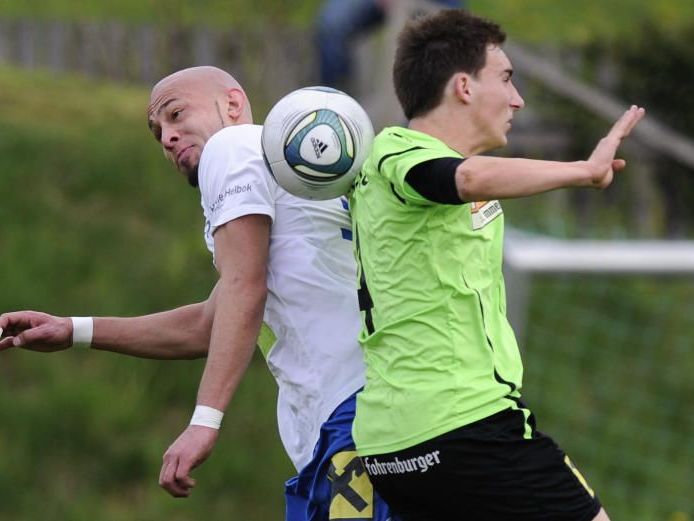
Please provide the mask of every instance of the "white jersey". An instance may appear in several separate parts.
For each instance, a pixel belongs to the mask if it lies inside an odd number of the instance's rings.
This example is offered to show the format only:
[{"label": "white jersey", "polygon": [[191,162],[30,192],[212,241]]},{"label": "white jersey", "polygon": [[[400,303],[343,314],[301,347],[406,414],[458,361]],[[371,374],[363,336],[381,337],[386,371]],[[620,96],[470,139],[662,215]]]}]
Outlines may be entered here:
[{"label": "white jersey", "polygon": [[280,187],[269,173],[261,153],[261,126],[240,125],[225,128],[213,136],[204,147],[199,168],[199,180],[205,223],[205,239],[209,250],[214,254],[213,234],[217,227],[241,216],[252,214],[267,214],[272,220],[267,278],[269,291],[263,320],[277,339],[269,352],[264,352],[268,365],[278,384],[278,420],[281,439],[295,466],[300,470],[310,461],[322,425],[337,406],[364,384],[363,356],[357,341],[360,325],[356,287],[356,269],[352,251],[351,228],[346,199],[311,201],[295,197]]}]

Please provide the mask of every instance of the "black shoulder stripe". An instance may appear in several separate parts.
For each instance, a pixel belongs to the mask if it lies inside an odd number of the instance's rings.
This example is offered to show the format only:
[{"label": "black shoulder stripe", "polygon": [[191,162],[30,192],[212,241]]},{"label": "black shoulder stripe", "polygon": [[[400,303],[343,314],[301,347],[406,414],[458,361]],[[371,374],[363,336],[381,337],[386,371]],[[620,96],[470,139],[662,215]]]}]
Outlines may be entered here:
[{"label": "black shoulder stripe", "polygon": [[402,204],[406,204],[406,200],[397,193],[395,187],[393,183],[391,182],[390,184],[392,192]]},{"label": "black shoulder stripe", "polygon": [[416,145],[415,147],[385,155],[380,160],[377,167],[378,172],[381,173],[381,169],[383,162],[392,157],[404,154],[415,150],[422,149],[424,148]]}]

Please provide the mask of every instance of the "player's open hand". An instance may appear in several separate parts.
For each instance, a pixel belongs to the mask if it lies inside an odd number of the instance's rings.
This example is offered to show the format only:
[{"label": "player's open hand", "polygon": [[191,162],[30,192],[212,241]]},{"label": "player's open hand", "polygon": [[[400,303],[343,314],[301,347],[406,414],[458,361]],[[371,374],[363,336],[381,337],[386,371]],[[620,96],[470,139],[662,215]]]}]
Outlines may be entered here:
[{"label": "player's open hand", "polygon": [[0,351],[13,347],[19,347],[34,351],[51,352],[67,349],[72,346],[72,333],[73,329],[72,322],[69,318],[57,317],[43,313],[32,311],[20,311],[0,314]]},{"label": "player's open hand", "polygon": [[164,455],[158,484],[174,497],[188,497],[196,483],[194,479],[190,477],[190,472],[206,460],[211,453],[218,436],[218,430],[204,426],[190,425],[169,448]]},{"label": "player's open hand", "polygon": [[616,159],[615,156],[618,148],[623,140],[629,135],[632,130],[645,114],[645,109],[632,105],[617,121],[605,137],[601,139],[588,160],[588,164],[591,172],[591,185],[596,188],[605,188],[611,184],[615,172],[621,170],[626,166],[626,162],[622,159]]}]

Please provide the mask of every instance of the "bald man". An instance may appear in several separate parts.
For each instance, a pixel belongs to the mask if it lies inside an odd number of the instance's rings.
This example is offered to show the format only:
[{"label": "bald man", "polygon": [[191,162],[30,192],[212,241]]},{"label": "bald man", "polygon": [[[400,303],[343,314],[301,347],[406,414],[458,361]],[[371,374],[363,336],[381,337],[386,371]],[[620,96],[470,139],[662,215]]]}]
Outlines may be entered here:
[{"label": "bald man", "polygon": [[270,342],[260,347],[278,386],[278,420],[281,439],[299,474],[286,483],[287,520],[372,519],[382,521],[389,519],[388,508],[376,496],[354,448],[351,432],[356,392],[364,385],[364,367],[357,339],[359,319],[349,217],[345,200],[309,201],[296,198],[279,187],[266,169],[260,146],[261,127],[253,124],[250,102],[240,84],[226,72],[210,66],[181,70],[161,80],[152,90],[148,112],[148,126],[168,157],[191,186],[199,187],[205,220],[204,237],[220,278],[206,301],[151,315],[129,318],[59,317],[28,311],[0,315],[0,351],[11,347],[53,352],[82,342],[96,349],[154,359],[207,358],[192,420],[166,452],[158,481],[174,497],[187,497],[196,483],[189,474],[210,455],[216,442],[223,416],[247,368],[264,322]]}]

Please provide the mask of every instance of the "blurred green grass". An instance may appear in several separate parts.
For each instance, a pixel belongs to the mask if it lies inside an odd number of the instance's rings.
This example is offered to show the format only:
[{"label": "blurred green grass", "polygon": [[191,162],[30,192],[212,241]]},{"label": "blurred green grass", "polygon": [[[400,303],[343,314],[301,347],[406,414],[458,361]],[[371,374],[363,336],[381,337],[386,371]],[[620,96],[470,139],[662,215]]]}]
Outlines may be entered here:
[{"label": "blurred green grass", "polygon": [[694,503],[690,491],[694,478],[694,419],[692,415],[694,383],[690,377],[694,368],[691,346],[694,330],[691,315],[694,304],[694,284],[689,277],[636,277],[543,275],[535,278],[529,306],[526,338],[521,341],[525,366],[525,399],[538,418],[538,428],[554,437],[588,479],[613,519],[683,521],[694,519]]}]

